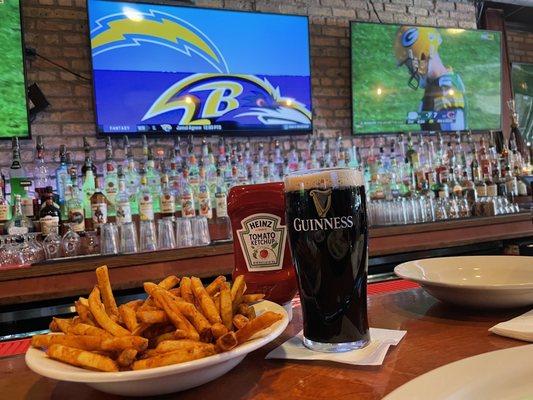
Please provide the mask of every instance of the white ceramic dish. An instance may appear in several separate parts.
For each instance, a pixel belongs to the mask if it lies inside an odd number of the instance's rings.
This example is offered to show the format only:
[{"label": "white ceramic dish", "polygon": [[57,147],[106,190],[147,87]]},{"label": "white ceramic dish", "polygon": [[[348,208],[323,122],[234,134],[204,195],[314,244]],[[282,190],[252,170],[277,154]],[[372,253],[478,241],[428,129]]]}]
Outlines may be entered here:
[{"label": "white ceramic dish", "polygon": [[289,321],[285,309],[279,305],[269,301],[262,301],[254,306],[258,315],[266,311],[272,311],[282,314],[284,318],[267,329],[257,334],[258,338],[253,339],[228,352],[215,355],[201,359],[179,364],[137,371],[113,372],[97,372],[87,370],[49,359],[43,351],[31,347],[27,352],[25,358],[28,367],[40,375],[57,380],[84,383],[98,390],[113,394],[128,396],[145,396],[165,394],[181,391],[198,386],[218,378],[239,364],[247,354],[261,347],[275,339],[285,330]]},{"label": "white ceramic dish", "polygon": [[441,301],[463,306],[483,308],[506,308],[533,305],[533,257],[517,256],[466,256],[464,257],[450,257],[415,260],[398,265],[394,271],[399,277],[416,282],[432,295]]},{"label": "white ceramic dish", "polygon": [[533,398],[533,364],[531,360],[533,356],[533,345],[528,345],[490,352],[451,363],[431,371],[412,380],[390,393],[383,400],[473,400],[524,400]]}]

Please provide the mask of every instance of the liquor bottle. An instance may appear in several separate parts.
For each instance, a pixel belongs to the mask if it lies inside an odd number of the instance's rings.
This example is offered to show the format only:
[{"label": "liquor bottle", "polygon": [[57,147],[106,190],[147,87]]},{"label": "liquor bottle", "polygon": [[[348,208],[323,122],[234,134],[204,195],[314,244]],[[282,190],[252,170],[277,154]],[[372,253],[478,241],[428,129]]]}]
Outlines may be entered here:
[{"label": "liquor bottle", "polygon": [[12,139],[12,163],[9,171],[11,194],[12,198],[11,200],[14,204],[14,196],[18,195],[23,196],[25,191],[23,186],[31,186],[32,183],[30,178],[28,176],[26,170],[23,165],[21,159],[19,142],[17,137]]},{"label": "liquor bottle", "polygon": [[19,194],[15,194],[14,199],[13,216],[5,225],[4,231],[9,235],[20,235],[25,234],[33,230],[33,225],[31,221],[23,215],[22,210],[21,199]]},{"label": "liquor bottle", "polygon": [[37,194],[39,198],[44,194],[46,187],[50,185],[48,174],[48,169],[45,164],[44,157],[44,150],[43,140],[42,136],[37,136],[36,153],[36,158],[34,170],[34,189]]},{"label": "liquor bottle", "polygon": [[160,198],[161,206],[160,212],[162,217],[173,217],[176,211],[175,193],[172,188],[169,184],[169,179],[167,174],[162,174],[161,179],[161,194]]},{"label": "liquor bottle", "polygon": [[93,176],[97,176],[97,170],[96,166],[93,162],[91,156],[91,148],[89,144],[87,137],[83,137],[84,154],[85,160],[84,158],[84,163],[81,169],[82,177],[83,180],[86,175],[89,168],[92,172]]},{"label": "liquor bottle", "polygon": [[147,183],[152,195],[154,213],[158,214],[160,211],[160,198],[161,182],[161,178],[160,173],[156,170],[155,166],[155,162],[152,149],[149,147],[147,158],[145,176],[146,174]]},{"label": "liquor bottle", "polygon": [[132,222],[132,214],[130,202],[130,195],[126,187],[126,182],[125,177],[122,166],[118,166],[118,192],[116,198],[116,221],[118,225]]},{"label": "liquor bottle", "polygon": [[43,203],[39,215],[39,219],[41,231],[42,235],[45,236],[53,232],[59,235],[59,226],[61,221],[60,216],[60,207],[54,201],[53,187],[47,186],[43,198]]},{"label": "liquor bottle", "polygon": [[139,198],[138,202],[139,206],[139,216],[141,221],[155,221],[154,208],[154,203],[151,190],[148,184],[147,178],[144,170],[141,170],[140,186],[139,193]]},{"label": "liquor bottle", "polygon": [[450,189],[448,183],[446,174],[444,172],[440,174],[439,175],[439,181],[440,181],[439,185],[438,194],[438,198],[444,199],[448,199],[450,194]]},{"label": "liquor bottle", "polygon": [[413,169],[418,169],[419,165],[419,157],[418,153],[413,146],[412,137],[411,133],[409,131],[408,135],[407,148],[406,156]]},{"label": "liquor bottle", "polygon": [[56,192],[58,196],[59,200],[59,204],[62,212],[62,218],[66,219],[67,215],[67,211],[65,193],[66,188],[69,183],[70,179],[68,166],[67,161],[67,153],[65,145],[60,145],[59,149],[60,165],[55,169],[56,188]]},{"label": "liquor bottle", "polygon": [[205,174],[203,171],[200,175],[200,179],[198,191],[198,210],[200,216],[204,216],[208,219],[212,219],[212,212],[211,197],[208,184],[205,178]]},{"label": "liquor bottle", "polygon": [[194,191],[192,187],[189,182],[189,172],[187,168],[184,168],[183,173],[183,177],[181,187],[180,197],[181,211],[181,216],[187,218],[196,216],[195,208],[195,204]]},{"label": "liquor bottle", "polygon": [[505,182],[507,193],[507,195],[512,196],[517,196],[518,194],[518,185],[516,176],[514,176],[510,166],[509,162],[508,162],[505,169],[506,172],[505,177]]},{"label": "liquor bottle", "polygon": [[72,158],[72,154],[69,152],[66,153],[66,158],[67,170],[69,177],[73,178],[72,177],[73,175],[77,177],[78,175],[78,169],[77,165],[73,162]]},{"label": "liquor bottle", "polygon": [[113,159],[113,151],[112,147],[111,138],[107,136],[106,141],[106,148],[105,153],[106,155],[104,171],[104,192],[109,204],[107,212],[108,217],[112,222],[116,215],[116,198],[118,191],[118,182],[117,167],[116,163]]},{"label": "liquor bottle", "polygon": [[11,218],[11,208],[4,194],[1,190],[0,193],[0,224],[4,225],[5,227],[6,222],[10,220]]},{"label": "liquor bottle", "polygon": [[107,198],[103,192],[99,183],[99,179],[95,179],[95,189],[90,199],[91,211],[91,216],[92,230],[99,230],[101,225],[107,223],[108,219],[108,210],[109,202]]},{"label": "liquor bottle", "polygon": [[496,183],[490,174],[486,174],[484,175],[484,179],[486,186],[486,190],[487,196],[492,197],[494,197],[498,195],[498,187]]},{"label": "liquor bottle", "polygon": [[[95,193],[96,183],[96,177],[94,174],[91,160],[86,158],[86,164],[84,165],[85,169],[84,170],[85,172],[82,178],[82,189],[83,197],[84,213],[87,220],[87,226],[92,228],[92,221],[91,214],[92,216],[91,199],[92,195]],[[87,230],[92,230],[91,228]]]},{"label": "liquor bottle", "polygon": [[130,203],[132,216],[139,215],[138,196],[138,191],[140,180],[140,176],[136,169],[132,150],[129,144],[129,140],[127,136],[124,136],[124,148],[126,156],[126,161],[124,171],[124,176],[126,184],[126,188],[129,194],[130,198]]},{"label": "liquor bottle", "polygon": [[[487,182],[478,175],[474,181],[476,193],[477,193],[477,197],[484,197],[488,196],[488,186]],[[484,177],[488,177],[487,173],[486,175],[485,173]]]},{"label": "liquor bottle", "polygon": [[73,174],[71,182],[71,193],[67,202],[66,208],[67,208],[68,221],[71,225],[72,230],[79,233],[85,231],[85,214],[83,204],[82,197],[78,188],[77,183],[77,177]]},{"label": "liquor bottle", "polygon": [[[34,218],[34,216],[37,216],[42,202],[42,198],[36,193],[30,193],[30,186],[23,185],[24,193],[21,197],[21,202],[23,215],[32,221]],[[41,193],[45,193],[46,187],[41,189]]]}]

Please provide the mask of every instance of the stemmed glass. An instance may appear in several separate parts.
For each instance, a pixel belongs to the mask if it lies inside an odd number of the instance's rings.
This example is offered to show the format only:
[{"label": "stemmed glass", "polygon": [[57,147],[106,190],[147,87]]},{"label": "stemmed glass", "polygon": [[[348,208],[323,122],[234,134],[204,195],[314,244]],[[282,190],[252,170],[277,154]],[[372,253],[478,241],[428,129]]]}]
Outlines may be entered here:
[{"label": "stemmed glass", "polygon": [[81,243],[81,239],[79,235],[73,230],[75,224],[71,223],[67,224],[68,230],[63,236],[61,243],[62,251],[64,257],[74,257],[79,255],[80,251]]}]

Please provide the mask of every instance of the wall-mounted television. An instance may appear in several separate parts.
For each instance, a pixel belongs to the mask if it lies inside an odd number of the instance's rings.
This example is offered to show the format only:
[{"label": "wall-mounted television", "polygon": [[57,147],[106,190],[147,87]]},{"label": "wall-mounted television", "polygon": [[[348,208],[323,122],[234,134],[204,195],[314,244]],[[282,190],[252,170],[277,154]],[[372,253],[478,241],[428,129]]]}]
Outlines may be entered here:
[{"label": "wall-mounted television", "polygon": [[393,132],[479,130],[501,129],[501,38],[499,32],[482,30],[448,29],[421,26],[351,22],[352,117],[354,134],[371,134]]},{"label": "wall-mounted television", "polygon": [[533,64],[521,63],[512,63],[512,84],[516,109],[518,115],[519,129],[524,140],[527,144],[533,142]]},{"label": "wall-mounted television", "polygon": [[21,26],[21,13],[19,0],[2,0],[0,4],[0,140],[14,137],[25,138],[30,136],[25,80],[24,47]]},{"label": "wall-mounted television", "polygon": [[199,8],[194,7],[100,0],[88,0],[94,96],[97,130],[100,135],[144,134],[157,136],[176,134],[210,134],[260,136],[282,134],[310,133],[312,129],[311,106],[311,88],[308,23],[308,17]]}]

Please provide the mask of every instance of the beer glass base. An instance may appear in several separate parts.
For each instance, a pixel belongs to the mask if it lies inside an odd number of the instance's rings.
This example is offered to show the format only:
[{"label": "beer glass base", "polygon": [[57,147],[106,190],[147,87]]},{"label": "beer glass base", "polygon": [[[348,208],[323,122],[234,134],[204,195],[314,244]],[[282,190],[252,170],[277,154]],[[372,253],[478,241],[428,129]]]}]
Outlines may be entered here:
[{"label": "beer glass base", "polygon": [[353,342],[339,343],[327,343],[319,342],[308,339],[304,335],[303,342],[304,346],[311,350],[320,352],[335,353],[345,352],[362,348],[369,344],[370,340],[364,339],[357,341]]}]

